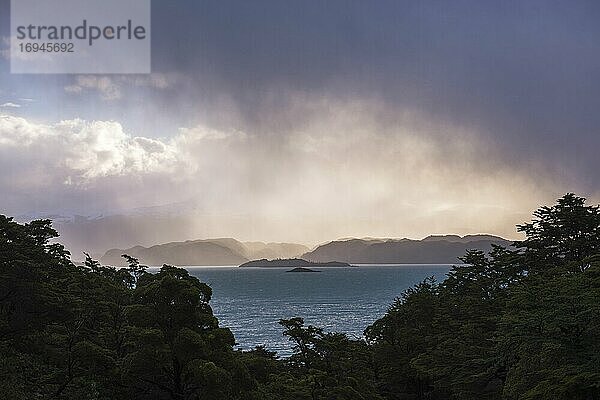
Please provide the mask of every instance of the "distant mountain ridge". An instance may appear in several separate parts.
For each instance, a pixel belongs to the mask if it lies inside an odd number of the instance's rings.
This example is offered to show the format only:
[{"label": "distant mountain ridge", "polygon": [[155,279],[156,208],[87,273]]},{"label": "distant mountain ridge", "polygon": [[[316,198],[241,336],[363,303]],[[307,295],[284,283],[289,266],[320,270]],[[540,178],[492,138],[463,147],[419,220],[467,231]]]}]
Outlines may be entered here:
[{"label": "distant mountain ridge", "polygon": [[460,262],[457,258],[464,255],[467,250],[481,250],[487,252],[491,250],[493,244],[505,246],[510,246],[513,242],[500,237],[491,235],[467,235],[462,237],[457,235],[432,235],[421,240],[403,239],[351,239],[334,241],[320,246],[302,256],[306,260],[316,262],[336,261],[357,264],[451,264]]},{"label": "distant mountain ridge", "polygon": [[124,261],[121,255],[126,254],[139,259],[141,263],[152,266],[166,264],[185,266],[196,265],[200,266],[213,265],[217,266],[224,265],[239,265],[251,260],[266,258],[271,259],[296,257],[308,251],[308,247],[299,244],[285,243],[241,242],[231,238],[197,240],[181,242],[172,242],[149,247],[137,246],[126,249],[110,249],[100,258],[100,262],[107,265],[124,265]]},{"label": "distant mountain ridge", "polygon": [[475,249],[487,252],[491,250],[492,244],[510,246],[513,242],[497,236],[489,235],[431,235],[421,240],[405,239],[352,238],[333,241],[319,246],[312,250],[303,245],[290,243],[243,242],[230,238],[194,240],[161,244],[148,247],[136,246],[125,249],[110,249],[100,258],[100,262],[106,265],[125,265],[121,255],[126,254],[137,258],[144,264],[154,266],[165,264],[184,266],[196,265],[200,266],[215,265],[240,265],[253,260],[270,259],[268,260],[301,258],[311,262],[321,263],[334,261],[352,264],[399,264],[403,263],[422,264],[451,264],[459,262],[458,257],[463,256],[467,250]]}]

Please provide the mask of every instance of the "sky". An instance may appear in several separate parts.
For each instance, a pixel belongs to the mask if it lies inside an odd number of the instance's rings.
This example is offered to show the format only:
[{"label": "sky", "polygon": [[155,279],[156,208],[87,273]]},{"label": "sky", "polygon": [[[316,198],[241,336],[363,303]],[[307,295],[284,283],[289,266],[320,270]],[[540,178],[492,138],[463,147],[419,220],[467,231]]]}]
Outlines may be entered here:
[{"label": "sky", "polygon": [[[75,232],[97,250],[123,240],[128,245],[213,237],[234,237],[242,240],[293,241],[311,245],[343,237],[420,237],[438,233],[490,233],[518,239],[514,225],[529,220],[532,210],[572,191],[597,203],[600,199],[600,111],[600,4],[592,1],[280,1],[152,1],[152,75],[10,75],[8,57],[9,1],[0,0],[0,213],[25,218],[48,215],[84,216]],[[94,229],[108,218],[119,235],[94,236]]]}]

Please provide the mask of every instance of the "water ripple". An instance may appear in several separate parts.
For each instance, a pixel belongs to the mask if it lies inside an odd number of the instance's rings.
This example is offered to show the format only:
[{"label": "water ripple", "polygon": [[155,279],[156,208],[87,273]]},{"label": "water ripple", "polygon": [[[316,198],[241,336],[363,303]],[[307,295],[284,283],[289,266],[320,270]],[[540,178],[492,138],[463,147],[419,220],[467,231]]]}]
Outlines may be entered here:
[{"label": "water ripple", "polygon": [[360,337],[367,326],[383,315],[390,304],[404,290],[430,276],[442,281],[451,267],[447,265],[405,265],[401,266],[372,266],[356,268],[336,268],[324,269],[320,274],[291,274],[280,268],[264,269],[224,267],[189,267],[190,273],[213,287],[212,307],[222,326],[230,327],[235,336],[238,348],[248,349],[262,344],[284,356],[291,354],[292,344],[282,334],[282,328],[278,322],[282,318],[303,317],[307,323],[321,327],[328,331],[343,332],[354,338]]}]

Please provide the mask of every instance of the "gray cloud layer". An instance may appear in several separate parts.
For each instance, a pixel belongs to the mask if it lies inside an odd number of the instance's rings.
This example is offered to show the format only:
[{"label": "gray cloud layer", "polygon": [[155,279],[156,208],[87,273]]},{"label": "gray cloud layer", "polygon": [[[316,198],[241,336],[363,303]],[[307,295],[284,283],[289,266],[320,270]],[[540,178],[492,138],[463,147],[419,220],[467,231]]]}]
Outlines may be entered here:
[{"label": "gray cloud layer", "polygon": [[193,76],[192,95],[231,97],[245,122],[272,130],[302,123],[303,115],[290,119],[289,108],[297,92],[344,99],[374,97],[385,103],[392,113],[415,108],[427,118],[472,128],[496,150],[500,162],[520,163],[523,167],[540,162],[590,191],[597,188],[600,179],[595,172],[600,165],[596,152],[599,141],[600,114],[595,111],[600,104],[600,24],[600,8],[596,2],[491,2],[483,1],[433,2],[374,1],[287,2],[275,1],[243,2],[214,2],[160,3],[155,13],[155,65],[157,69],[187,71]]},{"label": "gray cloud layer", "polygon": [[[597,2],[485,1],[301,1],[154,1],[153,6],[153,76],[34,77],[39,99],[52,96],[43,119],[4,107],[0,123],[0,159],[3,206],[10,213],[37,211],[90,214],[185,202],[188,225],[165,233],[164,239],[187,239],[193,231],[197,237],[232,236],[250,240],[295,240],[313,243],[342,236],[419,236],[440,232],[469,233],[483,231],[510,236],[534,207],[572,190],[597,199],[600,192],[599,128],[600,124],[600,7]],[[3,74],[0,81],[18,89],[28,85],[19,77]],[[78,110],[76,117],[62,117],[64,111]]]},{"label": "gray cloud layer", "polygon": [[[290,240],[312,243],[345,236],[424,236],[432,232],[470,233],[483,230],[510,236],[515,223],[520,222],[539,199],[555,196],[555,181],[507,165],[490,167],[484,160],[492,156],[475,133],[459,127],[427,121],[419,114],[406,112],[390,121],[382,117],[381,104],[364,101],[337,103],[321,99],[302,99],[299,107],[307,117],[306,122],[284,135],[277,133],[252,133],[218,130],[201,126],[180,129],[175,137],[160,140],[129,135],[118,122],[72,120],[43,124],[8,115],[0,116],[0,182],[7,194],[3,206],[20,214],[33,210],[88,214],[125,212],[131,214],[131,209],[185,201],[184,205],[171,207],[166,214],[186,215],[188,223],[180,228],[181,232],[197,231],[199,236],[237,236],[245,239]],[[165,239],[182,239],[181,233],[158,226]]]}]

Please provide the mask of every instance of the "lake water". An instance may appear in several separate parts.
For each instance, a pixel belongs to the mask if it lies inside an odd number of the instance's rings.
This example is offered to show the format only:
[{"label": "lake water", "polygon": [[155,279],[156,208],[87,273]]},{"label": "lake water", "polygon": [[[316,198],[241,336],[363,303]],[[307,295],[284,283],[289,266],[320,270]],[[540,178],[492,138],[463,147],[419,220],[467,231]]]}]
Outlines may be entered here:
[{"label": "lake water", "polygon": [[433,276],[439,281],[443,280],[451,265],[406,265],[384,266],[362,265],[350,268],[322,268],[320,273],[288,273],[289,268],[188,267],[190,274],[209,284],[213,290],[212,307],[222,326],[229,327],[234,334],[239,348],[250,349],[258,345],[265,345],[268,349],[277,351],[281,355],[290,355],[291,345],[282,334],[282,327],[277,323],[281,318],[303,317],[306,323],[321,327],[328,331],[346,332],[350,337],[359,338],[366,327],[384,314],[391,303],[405,290],[429,276]]}]

